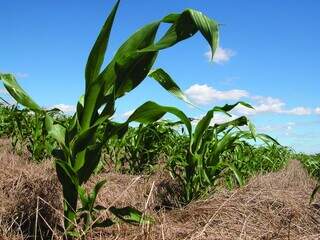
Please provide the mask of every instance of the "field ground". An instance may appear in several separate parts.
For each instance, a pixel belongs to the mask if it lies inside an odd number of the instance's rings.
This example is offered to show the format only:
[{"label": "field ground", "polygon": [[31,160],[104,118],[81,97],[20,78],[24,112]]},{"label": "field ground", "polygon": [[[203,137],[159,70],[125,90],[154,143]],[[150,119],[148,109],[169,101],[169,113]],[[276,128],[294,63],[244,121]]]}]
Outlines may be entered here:
[{"label": "field ground", "polygon": [[[255,176],[244,187],[229,191],[221,189],[205,200],[196,201],[183,208],[174,207],[176,203],[175,198],[179,189],[165,172],[161,170],[151,176],[136,176],[111,173],[103,173],[91,180],[91,185],[99,179],[107,179],[107,183],[99,196],[99,203],[107,207],[112,205],[121,206],[131,205],[154,217],[156,223],[149,226],[133,226],[122,223],[110,228],[99,229],[89,234],[88,239],[206,239],[210,240],[219,239],[294,239],[298,240],[307,239],[320,239],[320,206],[318,197],[316,204],[309,205],[309,197],[315,185],[315,181],[310,178],[297,160],[291,160],[287,167],[278,172]],[[19,156],[11,152],[9,141],[1,138],[0,143],[0,239],[9,240],[23,239],[32,235],[35,225],[39,231],[38,236],[43,236],[43,239],[50,239],[49,235],[54,232],[52,239],[59,239],[58,232],[55,228],[62,216],[60,188],[51,161],[38,164],[28,162],[26,154]]]}]

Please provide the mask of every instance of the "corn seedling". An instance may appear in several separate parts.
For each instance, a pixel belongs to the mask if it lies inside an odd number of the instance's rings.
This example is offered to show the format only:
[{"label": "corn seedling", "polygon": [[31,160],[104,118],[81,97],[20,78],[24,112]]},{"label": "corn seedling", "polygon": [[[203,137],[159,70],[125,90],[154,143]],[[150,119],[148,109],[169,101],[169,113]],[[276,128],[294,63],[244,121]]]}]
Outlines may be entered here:
[{"label": "corn seedling", "polygon": [[[241,139],[256,138],[256,134],[253,126],[244,116],[222,124],[217,124],[210,126],[211,121],[215,112],[221,112],[226,114],[239,104],[251,108],[249,104],[243,102],[239,102],[233,105],[226,105],[222,107],[215,107],[206,114],[198,123],[193,132],[191,120],[179,109],[172,107],[159,105],[153,102],[147,102],[138,108],[129,118],[126,123],[113,125],[121,129],[127,127],[128,123],[134,120],[144,123],[152,122],[161,118],[167,113],[171,113],[180,119],[181,123],[186,127],[188,135],[188,145],[185,157],[173,158],[169,164],[170,170],[174,177],[180,181],[183,189],[182,199],[183,203],[189,203],[190,201],[199,197],[213,186],[223,168],[219,157],[226,151],[233,148],[236,141]],[[241,180],[236,169],[229,164],[223,163],[225,167],[230,167],[241,182]],[[242,126],[249,126],[251,131],[243,131],[238,129]],[[142,119],[140,115],[146,116]]]},{"label": "corn seedling", "polygon": [[[265,139],[265,144],[258,146],[251,146],[247,141],[238,142],[234,149],[225,152],[222,156],[223,160],[233,165],[237,170],[239,174],[242,178],[244,182],[251,177],[258,173],[264,173],[277,171],[286,165],[291,156],[291,150],[278,144],[274,139]],[[230,189],[241,184],[236,178],[231,170],[227,170],[224,174],[226,183],[229,189]]]},{"label": "corn seedling", "polygon": [[320,190],[320,154],[313,154],[309,155],[301,153],[299,154],[295,154],[295,158],[300,160],[304,167],[306,168],[310,175],[314,177],[318,182],[318,183],[311,194],[310,198],[310,202],[311,204],[314,200],[316,195]]},{"label": "corn seedling", "polygon": [[166,121],[160,121],[148,124],[141,124],[137,127],[130,127],[122,139],[111,139],[113,142],[107,144],[107,153],[115,165],[115,169],[119,171],[132,173],[133,174],[144,172],[150,172],[153,168],[160,160],[164,161],[171,153],[172,146],[176,144],[176,141],[179,136],[173,127],[176,124]]},{"label": "corn seedling", "polygon": [[[193,132],[189,132],[189,147],[185,157],[185,159],[175,159],[174,157],[170,163],[170,169],[173,176],[179,179],[183,188],[183,192],[182,199],[183,203],[188,203],[192,200],[198,198],[212,188],[222,172],[226,167],[233,171],[239,182],[242,182],[241,176],[238,173],[237,169],[233,167],[230,163],[222,161],[221,157],[223,153],[232,149],[236,146],[237,142],[246,138],[255,138],[255,132],[239,130],[239,127],[246,126],[250,126],[252,131],[253,127],[246,117],[241,117],[222,124],[214,124],[212,127],[210,124],[213,119],[216,112],[222,112],[226,114],[239,104],[248,107],[252,107],[244,102],[240,102],[233,105],[226,105],[222,107],[215,107],[206,114],[197,124]],[[187,125],[191,125],[190,121]]]},{"label": "corn seedling", "polygon": [[[72,118],[71,123],[65,126],[55,122],[53,118],[46,114],[46,127],[49,133],[57,142],[58,148],[53,151],[58,178],[63,187],[64,208],[66,239],[72,239],[81,235],[75,227],[82,223],[84,233],[96,226],[109,226],[114,223],[111,219],[102,220],[95,217],[93,213],[98,212],[103,209],[95,204],[96,197],[105,182],[98,182],[92,191],[88,193],[84,190],[83,185],[90,178],[99,162],[101,156],[102,148],[110,138],[116,135],[120,136],[124,134],[128,128],[128,124],[133,121],[148,123],[156,121],[168,111],[180,115],[179,111],[169,107],[165,108],[152,102],[148,102],[139,107],[129,118],[125,123],[119,124],[110,120],[115,111],[116,100],[134,89],[148,76],[154,79],[165,89],[180,99],[187,101],[184,95],[178,86],[164,70],[160,69],[151,70],[160,50],[168,48],[192,36],[199,31],[207,41],[214,53],[218,43],[218,24],[198,11],[188,9],[179,14],[170,14],[162,19],[154,22],[143,27],[135,33],[120,47],[111,61],[102,71],[101,69],[114,19],[119,5],[119,0],[108,17],[89,55],[85,71],[85,92],[78,102],[76,112]],[[47,112],[34,102],[18,84],[12,74],[0,74],[7,90],[20,104],[37,113]],[[113,207],[108,209],[117,217],[127,222],[143,222],[142,213],[129,207],[121,209]],[[161,23],[171,24],[169,28],[159,41],[154,40]],[[102,127],[103,135],[101,139],[97,138],[97,132]],[[79,198],[82,206],[78,207]]]},{"label": "corn seedling", "polygon": [[[16,153],[21,154],[23,149],[27,149],[31,155],[31,159],[39,162],[50,155],[55,145],[53,140],[48,134],[45,124],[45,114],[38,112],[35,113],[27,109],[21,109],[16,105],[7,105],[1,108],[2,111],[1,116],[0,130],[2,134],[10,138],[12,146]],[[55,109],[51,111],[46,112],[53,117],[57,114]]]}]

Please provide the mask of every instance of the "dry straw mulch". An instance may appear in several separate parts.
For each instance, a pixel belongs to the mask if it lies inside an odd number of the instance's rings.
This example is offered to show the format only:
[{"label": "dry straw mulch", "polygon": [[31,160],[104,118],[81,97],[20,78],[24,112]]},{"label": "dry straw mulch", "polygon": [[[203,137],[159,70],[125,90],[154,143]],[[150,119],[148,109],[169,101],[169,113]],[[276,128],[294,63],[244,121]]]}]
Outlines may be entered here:
[{"label": "dry straw mulch", "polygon": [[[176,197],[180,188],[173,182],[165,171],[159,171],[151,176],[132,176],[113,173],[104,173],[96,177],[86,185],[91,186],[100,179],[107,179],[107,183],[97,200],[105,206],[124,206],[131,205],[155,217],[156,223],[150,226],[133,226],[125,224],[118,224],[111,228],[98,229],[90,233],[87,239],[152,239],[156,240],[195,239],[217,240],[232,239],[259,239],[263,240],[272,239],[289,239],[293,240],[312,239],[320,239],[320,204],[309,205],[309,197],[315,183],[307,174],[298,161],[291,161],[286,168],[276,173],[272,173],[252,178],[246,186],[232,191],[222,190],[217,192],[207,199],[194,202],[183,208],[176,208],[169,210],[161,207],[176,205]],[[38,235],[48,240],[53,231],[53,239],[59,239],[59,233],[55,229],[56,225],[61,223],[61,189],[55,176],[54,170],[50,161],[39,164],[29,163],[26,158],[12,153],[7,140],[0,140],[0,239],[11,240],[28,238],[32,239],[35,223],[37,222]]]}]

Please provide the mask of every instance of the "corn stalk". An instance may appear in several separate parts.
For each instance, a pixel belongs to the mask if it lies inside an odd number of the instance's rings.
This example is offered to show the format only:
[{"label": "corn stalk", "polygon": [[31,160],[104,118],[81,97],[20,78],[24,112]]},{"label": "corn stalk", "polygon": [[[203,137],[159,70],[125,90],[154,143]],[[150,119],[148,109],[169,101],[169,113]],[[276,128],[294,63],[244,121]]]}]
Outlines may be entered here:
[{"label": "corn stalk", "polygon": [[[118,1],[113,8],[106,21],[89,55],[85,71],[85,92],[78,102],[76,111],[70,123],[66,126],[56,123],[52,117],[46,114],[46,127],[49,133],[58,143],[59,147],[53,151],[58,179],[62,185],[63,191],[66,238],[71,239],[79,236],[79,231],[76,231],[76,227],[79,222],[83,222],[83,230],[85,234],[90,228],[113,225],[113,221],[109,219],[102,221],[96,217],[94,213],[102,209],[99,205],[95,205],[97,194],[105,182],[98,182],[93,190],[87,194],[82,185],[89,180],[100,160],[102,148],[109,139],[116,135],[122,135],[127,129],[129,123],[133,121],[144,122],[150,122],[158,120],[163,114],[159,114],[156,105],[145,103],[123,124],[117,124],[110,120],[115,112],[116,100],[134,89],[148,76],[157,81],[163,88],[182,100],[187,101],[179,87],[163,69],[152,69],[158,55],[159,51],[173,46],[178,43],[193,36],[196,32],[200,32],[209,44],[213,53],[217,47],[218,41],[218,24],[200,12],[190,9],[178,14],[169,14],[162,19],[144,26],[131,36],[118,50],[113,58],[104,69],[101,69],[107,48],[111,30],[120,1]],[[37,113],[45,112],[19,85],[12,74],[0,74],[7,90],[20,104]],[[131,208],[118,209],[113,206],[110,211],[119,218],[128,222],[143,222],[140,212]],[[169,28],[159,41],[154,41],[161,23],[171,24]],[[103,137],[99,140],[97,136],[97,130],[103,125]],[[173,111],[180,115],[179,111],[169,107],[163,110]],[[78,207],[79,198],[82,206]]]}]

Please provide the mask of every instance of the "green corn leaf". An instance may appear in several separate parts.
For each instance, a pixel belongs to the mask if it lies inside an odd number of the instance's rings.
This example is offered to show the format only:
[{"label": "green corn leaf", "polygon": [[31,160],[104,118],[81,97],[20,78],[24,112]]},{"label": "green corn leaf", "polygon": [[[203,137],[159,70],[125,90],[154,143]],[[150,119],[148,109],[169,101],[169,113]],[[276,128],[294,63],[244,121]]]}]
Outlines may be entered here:
[{"label": "green corn leaf", "polygon": [[110,88],[114,83],[116,87],[116,97],[120,97],[137,86],[148,74],[155,60],[157,53],[138,53],[137,51],[146,47],[153,43],[159,26],[160,22],[155,22],[145,26],[132,35],[119,49],[111,62],[102,73],[101,76],[102,81],[106,82],[105,86],[105,96],[110,90]]},{"label": "green corn leaf", "polygon": [[[217,133],[218,133],[222,132],[231,127],[231,128],[244,126],[248,124],[248,120],[247,117],[243,116],[240,117],[235,119],[224,123],[218,124],[216,124]],[[250,131],[251,136],[252,138],[252,134]]]},{"label": "green corn leaf", "polygon": [[66,128],[59,124],[54,124],[50,126],[50,124],[48,124],[49,129],[47,129],[49,135],[54,139],[62,146],[64,147],[65,145]]},{"label": "green corn leaf", "polygon": [[104,135],[102,140],[102,144],[104,144],[111,138],[115,136],[120,139],[121,138],[124,136],[128,129],[128,123],[121,123],[111,122],[112,121],[108,122],[106,126],[104,132],[105,130]]},{"label": "green corn leaf", "polygon": [[190,12],[189,13],[195,24],[197,28],[202,34],[209,44],[211,49],[212,57],[213,58],[215,52],[218,46],[219,40],[219,33],[218,24],[213,20],[209,18],[202,13],[191,9],[186,11]]},{"label": "green corn leaf", "polygon": [[141,50],[142,52],[151,51],[158,51],[172,46],[181,41],[193,36],[199,30],[205,38],[209,44],[213,54],[217,48],[219,39],[218,30],[218,24],[213,20],[209,18],[200,12],[192,9],[189,9],[180,14],[171,14],[162,19],[162,22],[172,23],[172,25],[163,37],[155,44],[146,48]]},{"label": "green corn leaf", "polygon": [[79,239],[81,236],[80,232],[74,231],[67,231],[66,234],[69,238],[70,237],[74,238]]},{"label": "green corn leaf", "polygon": [[107,219],[101,222],[95,222],[92,227],[95,228],[99,227],[103,228],[105,227],[109,227],[115,224],[111,219]]},{"label": "green corn leaf", "polygon": [[253,139],[256,141],[256,135],[257,135],[255,126],[254,125],[251,121],[248,120],[248,126],[251,133]]},{"label": "green corn leaf", "polygon": [[207,130],[213,117],[214,111],[214,109],[208,111],[206,115],[199,121],[196,127],[192,138],[191,145],[192,152],[194,153],[198,150],[201,143],[204,132]]},{"label": "green corn leaf", "polygon": [[90,128],[82,132],[77,135],[76,136],[70,144],[72,153],[74,156],[78,153],[82,151],[88,146],[92,144],[93,136],[96,134],[97,126],[93,126],[95,127],[90,127]]},{"label": "green corn leaf", "polygon": [[177,14],[173,13],[168,15],[162,19],[162,22],[167,23],[175,23],[179,18],[181,14]]},{"label": "green corn leaf", "polygon": [[65,161],[69,160],[68,159],[65,155],[65,152],[63,150],[59,149],[53,149],[52,152],[53,157],[60,160]]},{"label": "green corn leaf", "polygon": [[36,112],[42,111],[41,107],[36,103],[32,100],[32,99],[22,88],[18,83],[15,78],[12,74],[0,74],[0,80],[2,80],[6,89],[15,100],[22,105],[34,111],[38,111]]},{"label": "green corn leaf", "polygon": [[267,144],[271,144],[269,143],[273,144],[280,145],[280,144],[277,140],[266,134],[259,133],[258,135],[257,133],[257,138],[261,140]]},{"label": "green corn leaf", "polygon": [[68,142],[76,136],[78,131],[78,125],[79,127],[78,120],[78,116],[76,112],[70,120],[70,122],[67,128],[67,132],[66,139]]},{"label": "green corn leaf", "polygon": [[94,81],[99,74],[100,72],[101,66],[104,60],[104,58],[108,43],[110,34],[114,20],[120,1],[118,0],[113,8],[106,21],[89,55],[85,71],[86,84],[86,88],[87,90],[90,84],[90,83]]},{"label": "green corn leaf", "polygon": [[146,77],[152,66],[156,56],[156,53],[137,53],[137,50],[145,47],[153,43],[157,30],[159,26],[159,22],[151,24],[144,27],[131,36],[119,49],[112,60],[103,71],[91,85],[86,92],[85,97],[85,107],[83,113],[81,116],[81,124],[84,129],[88,128],[92,120],[94,114],[104,103],[104,96],[111,94],[114,90],[115,94],[115,98],[122,96],[127,92],[130,91],[138,85]]},{"label": "green corn leaf", "polygon": [[158,104],[151,101],[148,101],[136,109],[132,115],[128,118],[127,123],[133,122],[134,121],[147,124],[148,123],[154,122],[158,120],[166,114],[166,113],[170,113],[174,115],[180,119],[181,121],[186,127],[190,136],[192,132],[192,128],[191,123],[187,116],[180,110],[174,107],[164,106],[162,106]]},{"label": "green corn leaf", "polygon": [[93,205],[95,202],[97,196],[99,192],[103,186],[107,181],[105,180],[101,180],[103,181],[99,181],[95,186],[90,196],[90,198],[92,206],[93,208]]},{"label": "green corn leaf", "polygon": [[93,210],[97,212],[104,210],[107,210],[107,208],[101,205],[97,205],[93,207],[95,208]]},{"label": "green corn leaf", "polygon": [[222,153],[228,149],[231,149],[232,144],[238,139],[240,138],[239,135],[235,136],[234,137],[231,133],[227,133],[221,140],[219,140],[216,146],[213,151],[212,155],[215,156],[216,156],[217,159],[215,160],[218,160],[218,156]]},{"label": "green corn leaf", "polygon": [[115,97],[118,98],[122,96],[126,93],[129,92],[135,88],[145,79],[153,65],[157,56],[157,53],[135,53],[137,54],[132,54],[127,57],[124,62],[116,62],[115,66],[115,70],[117,77],[116,88],[116,92]]},{"label": "green corn leaf", "polygon": [[77,211],[83,211],[89,204],[89,198],[88,198],[85,190],[84,187],[80,186],[78,186],[77,191],[79,195],[83,208],[84,209],[80,209]]},{"label": "green corn leaf", "polygon": [[217,106],[213,109],[217,112],[220,112],[227,113],[229,116],[228,112],[234,109],[236,106],[241,105],[248,108],[254,109],[251,105],[245,102],[241,101],[240,101],[236,103],[231,105],[227,104],[222,107]]},{"label": "green corn leaf", "polygon": [[244,185],[244,181],[242,175],[241,177],[241,173],[238,170],[233,164],[229,163],[225,163],[226,167],[227,165],[228,167],[233,173],[239,185],[239,186],[243,186]]},{"label": "green corn leaf", "polygon": [[171,93],[175,96],[187,103],[193,105],[187,98],[183,92],[175,82],[170,76],[170,75],[160,68],[157,69],[153,70],[151,70],[148,75],[148,76],[153,78],[154,79],[165,89]]},{"label": "green corn leaf", "polygon": [[[96,145],[92,145],[86,148],[85,155],[84,159],[87,159],[88,160],[81,163],[81,167],[78,171],[79,181],[80,184],[87,182],[87,181],[90,177],[97,166],[100,160],[101,154],[101,150],[102,146],[99,144],[94,144]],[[79,165],[74,168],[78,169]]]},{"label": "green corn leaf", "polygon": [[208,176],[204,168],[203,167],[200,169],[201,177],[208,185],[209,183],[210,185],[211,181]]},{"label": "green corn leaf", "polygon": [[[244,102],[241,101],[231,105],[227,104],[222,107],[216,106],[211,110],[207,112],[207,114],[200,120],[195,129],[193,136],[191,146],[192,144],[192,153],[196,153],[200,147],[203,135],[210,125],[210,123],[214,115],[214,112],[221,112],[229,116],[231,116],[228,112],[234,109],[239,104],[249,108],[252,108],[252,106]],[[245,117],[241,117],[241,118],[222,124],[219,125],[220,129],[219,131],[221,131],[230,126],[241,126],[246,125],[247,121]],[[246,120],[244,124],[244,119]]]},{"label": "green corn leaf", "polygon": [[74,185],[75,186],[79,186],[79,183],[77,174],[73,169],[68,163],[68,162],[63,161],[59,160],[55,160],[56,166],[59,166],[59,169],[64,172],[62,173],[65,174]]},{"label": "green corn leaf", "polygon": [[54,120],[53,119],[50,115],[47,114],[45,117],[45,126],[47,131],[49,132],[53,127]]},{"label": "green corn leaf", "polygon": [[97,128],[108,119],[108,116],[103,116],[105,117],[100,117],[91,127],[77,134],[71,142],[70,144],[71,152],[73,156],[76,156],[76,159],[73,165],[76,170],[79,170],[85,163],[85,159],[86,153],[81,151],[84,151],[87,147],[92,145],[94,143],[96,136]]},{"label": "green corn leaf", "polygon": [[153,219],[149,217],[145,216],[143,216],[143,213],[134,208],[130,207],[118,208],[114,207],[110,207],[109,210],[109,211],[117,217],[125,222],[132,224],[149,224],[153,222]]}]

